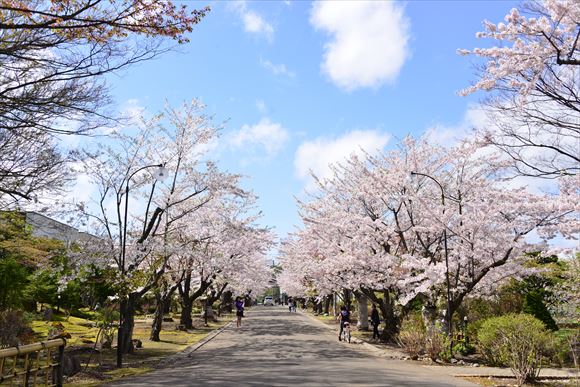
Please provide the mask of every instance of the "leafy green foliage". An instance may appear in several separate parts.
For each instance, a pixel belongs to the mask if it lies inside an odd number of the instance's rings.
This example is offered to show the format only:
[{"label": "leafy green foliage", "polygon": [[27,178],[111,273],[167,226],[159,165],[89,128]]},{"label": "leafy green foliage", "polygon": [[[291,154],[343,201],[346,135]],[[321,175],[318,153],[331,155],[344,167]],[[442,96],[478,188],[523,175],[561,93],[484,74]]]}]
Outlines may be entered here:
[{"label": "leafy green foliage", "polygon": [[21,265],[13,258],[7,258],[5,259],[0,259],[0,310],[4,310],[10,308],[20,307],[22,303],[23,293],[27,282],[28,274],[26,268]]},{"label": "leafy green foliage", "polygon": [[556,323],[543,301],[543,292],[540,290],[535,290],[526,294],[524,299],[523,312],[527,313],[535,317],[544,323],[547,328],[553,331],[559,330]]},{"label": "leafy green foliage", "polygon": [[533,382],[539,373],[544,356],[548,354],[551,342],[551,336],[541,321],[527,314],[510,314],[500,317],[490,318],[483,323],[478,333],[478,338],[481,351],[489,365],[509,366],[516,377],[519,385],[525,382]]}]

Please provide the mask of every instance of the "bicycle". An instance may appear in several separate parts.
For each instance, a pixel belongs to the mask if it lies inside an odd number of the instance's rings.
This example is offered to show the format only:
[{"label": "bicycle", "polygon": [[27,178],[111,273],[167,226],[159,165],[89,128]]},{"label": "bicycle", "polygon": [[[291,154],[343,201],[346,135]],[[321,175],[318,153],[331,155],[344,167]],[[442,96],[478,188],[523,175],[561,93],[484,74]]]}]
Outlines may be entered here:
[{"label": "bicycle", "polygon": [[342,335],[341,337],[343,341],[350,343],[351,341],[351,334],[350,323],[348,322],[344,322],[343,325]]}]

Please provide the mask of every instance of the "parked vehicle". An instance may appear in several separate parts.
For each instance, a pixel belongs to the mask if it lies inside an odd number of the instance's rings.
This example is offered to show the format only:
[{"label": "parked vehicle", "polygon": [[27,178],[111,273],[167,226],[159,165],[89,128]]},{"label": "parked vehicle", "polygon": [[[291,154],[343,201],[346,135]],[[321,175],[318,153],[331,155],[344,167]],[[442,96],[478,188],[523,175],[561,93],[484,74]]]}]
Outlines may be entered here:
[{"label": "parked vehicle", "polygon": [[264,298],[263,305],[268,306],[274,306],[274,301],[272,296],[267,296]]}]

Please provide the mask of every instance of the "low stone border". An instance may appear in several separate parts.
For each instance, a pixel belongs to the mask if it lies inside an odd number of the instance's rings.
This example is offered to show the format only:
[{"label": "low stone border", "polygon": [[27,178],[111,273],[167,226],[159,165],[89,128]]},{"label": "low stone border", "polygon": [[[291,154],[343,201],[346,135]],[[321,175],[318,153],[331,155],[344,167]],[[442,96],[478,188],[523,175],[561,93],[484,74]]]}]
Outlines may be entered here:
[{"label": "low stone border", "polygon": [[213,339],[231,325],[232,325],[234,320],[233,320],[228,323],[212,332],[199,342],[187,348],[183,351],[183,355],[189,357],[197,350]]},{"label": "low stone border", "polygon": [[[467,378],[484,378],[505,379],[516,379],[515,375],[504,375],[482,374],[450,374],[454,377]],[[577,376],[573,375],[567,376],[557,376],[553,375],[541,376],[541,375],[536,378],[536,380],[567,380],[576,378]]]},{"label": "low stone border", "polygon": [[236,320],[233,320],[221,327],[211,332],[201,340],[199,342],[195,343],[179,352],[169,356],[165,357],[158,365],[160,368],[165,367],[169,364],[174,362],[178,360],[182,360],[192,356],[194,352],[206,344],[213,339],[231,325]]}]

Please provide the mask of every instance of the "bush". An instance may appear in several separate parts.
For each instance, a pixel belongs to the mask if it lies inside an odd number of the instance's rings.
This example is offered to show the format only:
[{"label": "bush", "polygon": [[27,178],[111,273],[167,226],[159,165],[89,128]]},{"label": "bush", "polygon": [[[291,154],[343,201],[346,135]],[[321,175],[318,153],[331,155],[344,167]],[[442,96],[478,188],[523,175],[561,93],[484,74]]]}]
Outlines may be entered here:
[{"label": "bush", "polygon": [[402,349],[414,360],[418,359],[419,355],[423,352],[426,337],[425,333],[425,329],[420,318],[415,317],[403,321],[397,340]]},{"label": "bush", "polygon": [[475,347],[464,339],[463,339],[459,341],[453,346],[453,353],[458,353],[464,356],[469,355],[475,353]]},{"label": "bush", "polygon": [[0,348],[11,347],[24,344],[27,344],[34,341],[34,333],[30,326],[30,322],[26,318],[23,312],[18,310],[6,310],[4,311],[0,311]]},{"label": "bush", "polygon": [[425,345],[425,349],[426,353],[432,361],[439,359],[448,362],[450,361],[452,356],[450,347],[450,343],[448,338],[441,330],[441,328],[438,323],[435,328],[429,332],[427,334]]},{"label": "bush", "polygon": [[481,351],[489,364],[494,365],[509,366],[514,374],[519,385],[525,382],[533,382],[537,376],[541,367],[543,357],[547,354],[551,340],[551,336],[541,321],[527,314],[509,314],[504,316],[489,319],[484,321],[478,333],[478,338]]}]

